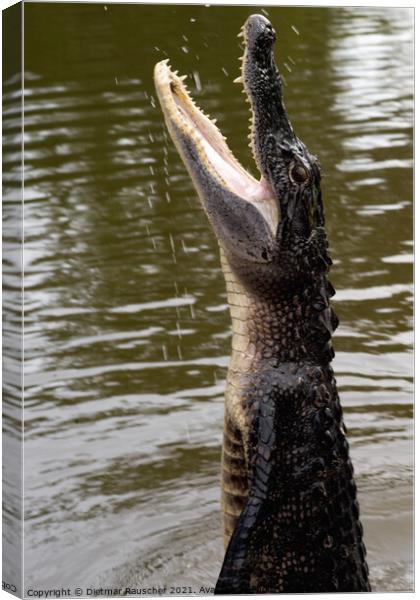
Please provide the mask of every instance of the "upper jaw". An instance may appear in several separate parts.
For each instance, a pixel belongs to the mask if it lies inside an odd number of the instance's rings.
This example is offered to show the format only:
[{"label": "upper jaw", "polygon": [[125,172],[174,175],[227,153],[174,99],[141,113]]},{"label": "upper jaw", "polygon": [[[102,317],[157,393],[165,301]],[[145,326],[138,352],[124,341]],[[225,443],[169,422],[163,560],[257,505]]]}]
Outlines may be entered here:
[{"label": "upper jaw", "polygon": [[226,140],[214,122],[200,110],[192,100],[184,83],[185,77],[181,77],[169,67],[168,60],[164,60],[155,65],[154,76],[155,86],[170,134],[195,184],[205,208],[209,212],[206,204],[210,186],[214,191],[215,187],[226,196],[233,196],[238,200],[252,205],[263,219],[272,237],[275,237],[279,222],[279,210],[273,189],[264,176],[258,181],[247,172],[233,155],[226,143]]},{"label": "upper jaw", "polygon": [[274,60],[273,47],[276,40],[276,34],[270,22],[263,15],[251,15],[245,23],[241,31],[245,44],[245,50],[242,62],[242,81],[251,105],[251,144],[256,164],[266,180],[270,182],[271,188],[276,189],[273,172],[273,164],[276,165],[280,147],[295,147],[297,141],[284,105],[281,78]]}]

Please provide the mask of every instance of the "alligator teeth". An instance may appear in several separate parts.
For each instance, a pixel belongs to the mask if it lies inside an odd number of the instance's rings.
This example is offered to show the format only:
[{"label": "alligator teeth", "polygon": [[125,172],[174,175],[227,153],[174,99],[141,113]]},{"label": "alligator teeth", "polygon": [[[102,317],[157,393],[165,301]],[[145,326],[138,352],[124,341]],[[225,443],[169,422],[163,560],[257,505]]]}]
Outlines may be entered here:
[{"label": "alligator teeth", "polygon": [[187,75],[181,75],[183,76],[179,76],[179,78],[182,82],[186,80],[187,79]]},{"label": "alligator teeth", "polygon": [[242,75],[241,75],[239,76],[233,80],[233,83],[244,84]]}]

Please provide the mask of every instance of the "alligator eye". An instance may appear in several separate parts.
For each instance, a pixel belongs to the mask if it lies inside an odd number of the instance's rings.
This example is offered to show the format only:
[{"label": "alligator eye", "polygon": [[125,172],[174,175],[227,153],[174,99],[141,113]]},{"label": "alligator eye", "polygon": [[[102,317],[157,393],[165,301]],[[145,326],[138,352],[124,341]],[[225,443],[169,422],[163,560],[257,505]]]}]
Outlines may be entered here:
[{"label": "alligator eye", "polygon": [[303,184],[308,180],[309,176],[307,171],[303,165],[298,163],[293,163],[289,171],[289,176],[292,181],[298,184]]}]

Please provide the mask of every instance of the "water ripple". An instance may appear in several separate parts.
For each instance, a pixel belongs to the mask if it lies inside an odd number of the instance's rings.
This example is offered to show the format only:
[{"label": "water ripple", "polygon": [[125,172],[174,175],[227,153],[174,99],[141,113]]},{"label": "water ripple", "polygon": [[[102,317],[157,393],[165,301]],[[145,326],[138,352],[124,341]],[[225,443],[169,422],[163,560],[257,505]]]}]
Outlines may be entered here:
[{"label": "water ripple", "polygon": [[[157,6],[113,5],[106,11],[98,5],[34,4],[27,5],[32,25],[28,33],[25,84],[25,288],[26,556],[27,579],[37,588],[103,582],[103,572],[124,583],[199,581],[214,585],[222,555],[219,526],[219,472],[224,383],[231,338],[224,283],[220,272],[218,249],[183,166],[167,136],[151,83],[153,63],[167,55],[188,78],[201,106],[217,118],[239,160],[255,174],[255,166],[244,141],[249,119],[248,107],[231,81],[238,73],[236,33],[250,10],[243,7],[172,7],[171,18]],[[412,50],[412,13],[407,9],[267,8],[279,35],[278,58],[284,68],[286,101],[297,132],[322,162],[326,216],[334,264],[331,277],[338,292],[334,300],[341,324],[334,341],[337,354],[334,364],[351,439],[374,587],[381,590],[408,590],[412,584],[411,560],[412,402]],[[15,181],[20,173],[19,94],[12,80],[5,85],[4,158],[7,171],[4,194],[5,240],[8,249],[5,269],[6,363],[11,377],[5,384],[5,427],[16,435],[20,355],[12,348],[19,322],[19,233],[13,225],[20,216],[19,189]],[[57,582],[56,563],[64,565]]]}]

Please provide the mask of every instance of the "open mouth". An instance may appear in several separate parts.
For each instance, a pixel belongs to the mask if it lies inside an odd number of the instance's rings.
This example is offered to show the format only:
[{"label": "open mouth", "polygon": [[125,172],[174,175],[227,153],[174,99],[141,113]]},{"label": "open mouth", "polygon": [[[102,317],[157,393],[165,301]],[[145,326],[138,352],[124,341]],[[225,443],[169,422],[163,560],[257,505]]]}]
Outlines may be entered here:
[{"label": "open mouth", "polygon": [[[168,128],[184,159],[182,149],[177,141],[179,134],[187,137],[193,143],[201,162],[223,187],[232,192],[243,200],[251,203],[257,208],[274,231],[278,222],[277,204],[274,200],[274,194],[269,184],[262,175],[259,181],[246,171],[232,153],[217,125],[196,106],[183,82],[186,76],[180,77],[176,72],[171,70],[168,59],[158,63],[155,68],[155,85],[165,117]],[[251,126],[251,148],[253,143]],[[242,82],[242,77],[237,79]]]}]

